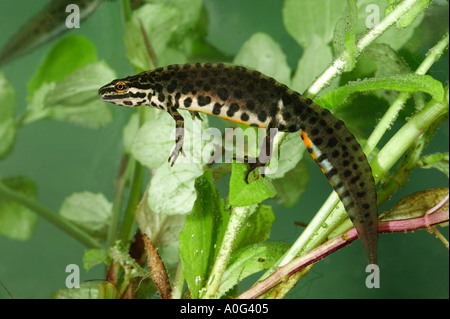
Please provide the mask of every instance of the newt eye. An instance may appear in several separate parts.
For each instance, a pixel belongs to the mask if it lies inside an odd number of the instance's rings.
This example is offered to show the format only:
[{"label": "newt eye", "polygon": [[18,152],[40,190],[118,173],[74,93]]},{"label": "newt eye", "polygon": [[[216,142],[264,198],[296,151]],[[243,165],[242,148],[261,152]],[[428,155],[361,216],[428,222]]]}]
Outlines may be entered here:
[{"label": "newt eye", "polygon": [[121,81],[120,81],[115,84],[115,88],[116,92],[120,93],[125,91],[127,88],[127,86],[125,82]]}]

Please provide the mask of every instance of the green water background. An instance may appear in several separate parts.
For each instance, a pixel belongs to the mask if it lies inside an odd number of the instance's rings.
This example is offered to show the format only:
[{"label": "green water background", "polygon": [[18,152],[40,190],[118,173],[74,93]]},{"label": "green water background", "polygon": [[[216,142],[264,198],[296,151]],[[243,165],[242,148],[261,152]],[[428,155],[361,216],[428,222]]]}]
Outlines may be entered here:
[{"label": "green water background", "polygon": [[[122,128],[129,115],[125,109],[112,106],[115,122],[103,128],[94,130],[54,121],[38,121],[19,129],[15,147],[9,157],[0,162],[0,177],[22,176],[30,177],[37,185],[39,202],[54,211],[58,211],[63,199],[73,193],[82,191],[101,192],[111,201],[113,194],[113,185],[120,162]],[[449,298],[448,252],[441,242],[425,231],[417,231],[413,233],[380,235],[379,258],[381,270],[381,288],[369,290],[365,286],[365,259],[361,244],[357,242],[333,254],[315,266],[299,285],[288,294],[286,298]],[[35,234],[30,241],[22,242],[0,237],[0,279],[15,298],[47,298],[56,290],[64,287],[66,276],[65,269],[68,264],[79,264],[81,271],[81,281],[104,279],[104,267],[99,265],[86,273],[81,265],[85,247],[41,218]],[[276,0],[204,0],[209,19],[207,40],[227,56],[234,56],[241,46],[254,32],[266,32],[281,45],[291,69],[295,69],[303,50],[284,30],[281,12],[283,2]],[[133,69],[125,57],[124,34],[119,2],[106,1],[90,18],[81,24],[81,28],[69,32],[86,36],[96,45],[99,59],[104,60],[121,76],[132,75]],[[310,180],[307,189],[295,207],[286,210],[271,199],[276,217],[270,240],[292,243],[303,230],[294,224],[294,220],[308,222],[331,191],[329,183],[313,162],[309,160]],[[54,41],[25,56],[19,58],[0,68],[17,92],[18,113],[26,107],[26,84]],[[0,48],[24,24],[49,1],[0,1]],[[397,200],[415,191],[437,187],[448,187],[448,179],[438,171],[415,169],[407,186],[381,207],[380,211],[391,208]],[[426,154],[448,151],[449,134],[448,121],[437,133]],[[431,70],[431,75],[442,81],[448,80],[448,52]],[[242,290],[260,276],[256,275],[243,282]],[[432,40],[422,50],[423,55],[437,40]],[[0,287],[0,298],[9,298],[8,294]],[[448,12],[439,15],[445,18],[448,25]],[[448,227],[441,230],[448,239]],[[435,39],[436,35],[429,34],[431,39]],[[399,127],[393,127],[392,134]]]}]

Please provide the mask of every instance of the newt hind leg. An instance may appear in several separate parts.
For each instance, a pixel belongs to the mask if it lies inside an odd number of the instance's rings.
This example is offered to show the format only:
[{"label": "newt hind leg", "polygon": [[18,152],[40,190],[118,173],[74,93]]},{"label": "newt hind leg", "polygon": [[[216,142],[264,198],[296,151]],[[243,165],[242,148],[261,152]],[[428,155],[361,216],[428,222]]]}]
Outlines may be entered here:
[{"label": "newt hind leg", "polygon": [[168,162],[170,162],[172,167],[176,161],[177,158],[180,153],[184,156],[186,156],[183,150],[184,136],[184,119],[181,115],[176,109],[175,107],[169,105],[168,110],[169,114],[173,117],[176,122],[176,144],[175,148],[172,152],[168,159]]},{"label": "newt hind leg", "polygon": [[233,160],[242,163],[247,163],[249,167],[246,172],[245,177],[244,179],[247,184],[249,184],[248,178],[251,172],[258,168],[261,168],[260,172],[260,176],[265,177],[265,174],[264,169],[267,163],[263,163],[259,161],[259,157],[257,158],[246,156],[243,157],[245,158],[239,158],[233,157]]},{"label": "newt hind leg", "polygon": [[[265,167],[269,161],[271,157],[272,153],[273,143],[273,130],[267,129],[266,135],[258,157],[256,158],[245,156],[243,162],[248,164],[249,167],[245,175],[245,183],[249,184],[248,178],[250,173],[256,169],[260,167],[260,175],[265,178]],[[236,158],[233,159],[236,160]]]}]

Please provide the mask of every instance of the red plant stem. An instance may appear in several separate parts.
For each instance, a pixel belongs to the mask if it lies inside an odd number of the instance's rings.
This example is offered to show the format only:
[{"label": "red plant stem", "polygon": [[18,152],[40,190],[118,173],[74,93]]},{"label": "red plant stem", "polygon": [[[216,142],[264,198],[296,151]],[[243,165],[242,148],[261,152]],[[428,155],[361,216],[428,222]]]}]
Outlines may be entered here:
[{"label": "red plant stem", "polygon": [[[353,228],[344,233],[324,243],[318,247],[293,260],[284,266],[279,268],[270,276],[256,284],[251,288],[237,297],[237,299],[254,299],[268,291],[278,284],[284,281],[295,273],[301,270],[307,266],[320,260],[337,250],[349,244],[358,237],[356,230]],[[403,232],[426,228],[449,221],[449,210],[434,212],[448,200],[448,196],[437,205],[422,216],[415,218],[400,220],[379,221],[379,233]]]},{"label": "red plant stem", "polygon": [[393,220],[381,222],[379,224],[379,232],[382,233],[409,231],[425,228],[438,224],[449,221],[449,210],[443,211],[431,214],[426,214],[421,217],[409,219],[401,220]]}]

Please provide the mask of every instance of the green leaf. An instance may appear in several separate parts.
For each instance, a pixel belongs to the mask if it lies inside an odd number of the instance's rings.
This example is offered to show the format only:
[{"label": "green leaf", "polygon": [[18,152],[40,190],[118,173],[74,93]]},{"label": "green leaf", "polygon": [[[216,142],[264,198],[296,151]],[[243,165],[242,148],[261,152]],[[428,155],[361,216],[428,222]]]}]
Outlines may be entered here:
[{"label": "green leaf", "polygon": [[[176,270],[177,265],[179,261],[179,248],[178,235],[176,240],[165,246],[162,246],[158,247],[158,252],[166,267],[169,274],[171,270]],[[184,219],[183,221],[183,227],[184,225]]]},{"label": "green leaf", "polygon": [[325,43],[329,43],[333,38],[333,32],[336,23],[341,16],[345,8],[346,3],[344,1],[326,0],[318,0],[314,1],[306,0],[285,0],[283,8],[283,19],[285,27],[289,34],[305,49],[312,42],[314,37],[317,36]]},{"label": "green leaf", "polygon": [[15,141],[16,133],[17,127],[16,129],[15,114],[16,100],[14,88],[12,86],[6,79],[4,75],[0,71],[0,159],[6,157],[9,153]]},{"label": "green leaf", "polygon": [[109,255],[107,250],[105,249],[89,249],[87,250],[86,250],[83,256],[83,264],[86,271],[90,270],[93,267],[99,264],[108,264],[109,260]]},{"label": "green leaf", "polygon": [[185,214],[191,211],[196,195],[194,188],[194,182],[197,177],[203,174],[204,170],[203,157],[207,156],[209,158],[213,145],[202,139],[202,131],[207,125],[206,117],[203,121],[193,120],[189,112],[181,111],[185,119],[184,141],[183,150],[186,156],[180,154],[172,168],[168,162],[168,158],[175,147],[175,122],[167,112],[155,112],[158,117],[147,121],[139,130],[132,143],[131,152],[136,159],[149,168],[157,168],[151,181],[148,193],[148,203],[151,210],[156,213],[172,215],[173,214]]},{"label": "green leaf", "polygon": [[276,195],[276,191],[270,179],[266,177],[264,178],[255,174],[258,169],[255,170],[249,174],[248,178],[249,184],[245,183],[245,175],[248,168],[248,164],[238,163],[232,163],[232,171],[230,180],[229,199],[229,204],[233,206],[248,206],[254,204],[259,203],[268,198],[274,197]]},{"label": "green leaf", "polygon": [[208,124],[207,117],[202,121],[192,119],[191,114],[187,111],[180,111],[185,120],[184,139],[183,150],[186,156],[180,154],[172,168],[169,164],[167,159],[175,147],[175,124],[173,118],[166,112],[155,112],[155,117],[147,121],[137,132],[131,146],[131,153],[142,164],[152,169],[157,168],[156,172],[151,181],[148,193],[148,203],[151,210],[159,214],[185,214],[191,211],[196,195],[194,188],[194,182],[197,177],[203,174],[203,158],[208,159],[214,145],[202,139],[202,133]]},{"label": "green leaf", "polygon": [[397,74],[403,74],[412,72],[411,68],[406,63],[400,55],[387,44],[381,43],[376,43],[367,48],[365,52],[369,58],[376,62],[377,68],[377,76]]},{"label": "green leaf", "polygon": [[155,0],[151,3],[160,3],[171,6],[175,7],[182,12],[181,20],[173,22],[177,24],[177,29],[182,31],[181,34],[177,32],[176,34],[183,36],[185,32],[194,27],[198,21],[200,17],[201,12],[203,3],[203,0]]},{"label": "green leaf", "polygon": [[252,37],[243,44],[240,50],[233,60],[233,64],[246,66],[259,71],[274,78],[281,83],[288,85],[290,84],[290,75],[291,71],[287,63],[285,54],[282,51],[280,45],[276,42],[268,35],[264,33],[255,33]]},{"label": "green leaf", "polygon": [[355,62],[356,48],[356,23],[358,18],[357,13],[357,8],[355,0],[347,0],[347,4],[348,6],[345,15],[346,26],[345,47],[351,57],[352,61],[352,68]]},{"label": "green leaf", "polygon": [[[139,70],[145,70],[152,69],[154,66],[150,60],[146,45],[145,38],[147,36],[154,53],[159,59],[158,64],[163,65],[170,64],[176,62],[168,60],[166,50],[169,42],[178,28],[176,21],[181,21],[183,15],[180,10],[173,6],[160,3],[147,4],[134,11],[131,21],[126,26],[125,44],[127,49],[126,54],[133,66]],[[145,30],[145,36],[141,31],[141,23]],[[184,63],[183,59],[176,63]]]},{"label": "green leaf", "polygon": [[81,106],[76,106],[58,105],[49,110],[49,117],[53,119],[83,126],[90,128],[97,128],[102,127],[112,122],[113,119],[111,110],[109,105],[101,101],[92,101]]},{"label": "green leaf", "polygon": [[[191,52],[194,39],[198,38],[200,34],[198,26],[199,20],[202,13],[203,5],[203,0],[157,0],[146,4],[134,12],[131,21],[126,26],[126,31],[125,42],[127,49],[127,56],[135,67],[139,70],[146,70],[154,67],[149,57],[147,45],[150,44],[154,53],[158,60],[157,65],[167,65],[175,63],[181,64],[187,62],[188,56]],[[145,34],[141,30],[141,21],[144,28]],[[147,44],[144,37],[148,38]]]},{"label": "green leaf", "polygon": [[85,37],[77,35],[68,35],[60,40],[55,44],[47,55],[44,61],[39,67],[28,83],[28,100],[30,102],[36,90],[41,87],[44,83],[57,82],[61,81],[65,76],[73,72],[79,68],[86,65],[97,61],[97,56],[95,47],[91,41]]},{"label": "green leaf", "polygon": [[373,126],[379,119],[380,114],[383,114],[388,109],[389,104],[384,97],[380,97],[380,92],[376,91],[370,94],[360,93],[362,94],[355,94],[348,96],[345,102],[334,109],[333,112],[334,116],[338,118],[344,122],[352,133],[355,135],[359,142],[361,142],[360,138],[365,135],[364,130],[373,128]]},{"label": "green leaf", "polygon": [[211,172],[210,169],[195,181],[195,187],[197,194],[197,198],[191,214],[186,217],[185,228],[180,232],[179,241],[180,239],[179,247],[180,257],[182,264],[183,272],[193,299],[197,299],[203,286],[207,278],[221,243],[228,219],[228,215],[224,209],[224,203],[214,185]]},{"label": "green leaf", "polygon": [[265,175],[269,177],[273,180],[275,179],[282,178],[287,173],[291,171],[299,162],[302,158],[306,147],[302,141],[300,135],[300,131],[288,134],[278,149],[279,154],[273,154],[269,163],[268,167],[266,167]]},{"label": "green leaf", "polygon": [[237,250],[247,245],[255,244],[259,242],[263,242],[269,238],[271,230],[272,225],[275,220],[275,216],[273,212],[272,207],[267,205],[259,205],[258,210],[250,215],[246,220],[241,229],[237,238],[233,249]]},{"label": "green leaf", "polygon": [[304,161],[300,161],[296,166],[296,167],[289,171],[289,173],[284,175],[282,178],[273,180],[273,183],[277,192],[276,198],[279,204],[287,208],[289,208],[295,205],[302,194],[306,189],[309,178],[309,174],[307,165]]},{"label": "green leaf", "polygon": [[449,175],[449,152],[445,152],[447,153],[437,153],[425,156],[424,156],[418,161],[417,165],[422,168],[427,169],[434,168],[440,171],[445,174],[448,179]]},{"label": "green leaf", "polygon": [[51,295],[50,299],[98,299],[99,295],[99,288],[98,283],[94,282],[82,282],[79,288],[63,288],[56,291]]},{"label": "green leaf", "polygon": [[[404,28],[410,25],[416,17],[420,14],[428,7],[432,0],[419,0],[415,5],[396,21],[396,24],[398,28]],[[402,1],[400,0],[388,0],[389,4],[386,9],[386,15],[387,15],[393,11]]]},{"label": "green leaf", "polygon": [[357,8],[356,4],[354,0],[347,0],[347,6],[345,10],[342,18],[337,22],[334,33],[334,37],[333,42],[335,50],[339,53],[344,52],[341,57],[346,61],[346,67],[344,71],[348,72],[352,70],[355,66],[357,53],[356,50],[356,28],[358,16]]},{"label": "green leaf", "polygon": [[316,103],[328,109],[332,109],[344,102],[347,96],[355,92],[364,91],[384,89],[389,90],[412,92],[420,91],[428,93],[437,101],[442,101],[444,97],[444,90],[441,83],[428,75],[408,74],[401,74],[388,77],[380,77],[365,79],[361,81],[355,81],[328,93],[316,100]]},{"label": "green leaf", "polygon": [[48,94],[50,94],[54,89],[56,85],[55,81],[50,83],[44,83],[35,91],[31,100],[27,107],[27,108],[22,119],[22,123],[27,124],[39,120],[44,119],[49,117],[50,109],[46,107],[45,101]]},{"label": "green leaf", "polygon": [[296,71],[292,81],[292,89],[298,92],[304,92],[311,84],[326,68],[331,62],[333,57],[330,46],[320,38],[318,36],[314,36],[308,46],[305,47],[302,55],[298,62]]},{"label": "green leaf", "polygon": [[242,248],[233,253],[230,260],[227,268],[223,276],[218,292],[217,296],[221,296],[238,284],[245,278],[253,274],[263,270],[268,269],[286,252],[289,247],[288,244],[280,242],[273,242],[271,243],[262,243],[254,245],[249,245]]},{"label": "green leaf", "polygon": [[[33,235],[37,225],[38,217],[36,214],[29,209],[11,200],[0,197],[0,234],[12,239],[19,240],[28,240]],[[2,181],[4,185],[14,191],[19,192],[31,199],[37,199],[37,192],[36,187],[33,181],[23,177],[14,177]]]},{"label": "green leaf", "polygon": [[63,202],[60,209],[60,215],[72,222],[96,238],[106,239],[107,232],[112,212],[112,204],[101,193],[97,194],[89,192],[82,192],[78,193],[75,193],[66,198]]},{"label": "green leaf", "polygon": [[[428,211],[440,203],[449,193],[449,187],[444,188],[440,188],[428,189],[411,194],[401,199],[390,209],[381,213],[379,216],[379,220],[401,220],[419,217],[423,216]],[[436,212],[450,209],[449,208],[448,200],[441,208],[436,211]]]},{"label": "green leaf", "polygon": [[24,118],[24,123],[28,123],[43,118],[50,118],[94,128],[100,127],[110,123],[112,119],[111,105],[109,105],[98,98],[98,88],[105,83],[116,77],[115,72],[107,66],[105,62],[102,61],[81,67],[68,75],[60,82],[44,83],[40,88],[36,90],[31,100]]},{"label": "green leaf", "polygon": [[61,81],[57,81],[57,85],[51,95],[48,95],[45,102],[48,106],[61,105],[70,105],[75,106],[82,105],[90,101],[95,100],[99,101],[98,92],[99,87],[110,81],[116,77],[116,73],[103,61],[100,61],[81,67],[64,77]]},{"label": "green leaf", "polygon": [[[362,57],[365,57],[364,61],[368,64],[372,62],[374,66],[374,71],[376,77],[383,76],[388,76],[396,74],[407,74],[413,72],[410,66],[405,61],[403,57],[401,56],[387,44],[383,43],[374,43],[368,48],[367,48]],[[390,105],[398,96],[389,91],[381,90],[373,93],[389,102]],[[424,94],[418,93],[414,95],[416,99],[423,99]],[[363,78],[373,72],[367,72],[363,75],[357,78]],[[359,58],[358,65],[363,61]],[[382,112],[381,108],[378,112]]]},{"label": "green leaf", "polygon": [[[131,153],[140,163],[151,169],[166,165],[168,161],[169,156],[175,147],[175,122],[171,116],[166,112],[155,112],[155,116],[140,127],[131,145]],[[213,149],[213,145],[202,139],[202,132],[208,128],[208,120],[206,116],[203,116],[203,121],[197,120],[192,120],[191,112],[182,110],[180,112],[184,119],[184,139],[183,150],[186,156],[179,155],[174,166],[175,168],[178,164],[191,163],[198,164],[204,162],[203,155],[208,155]]]},{"label": "green leaf", "polygon": [[195,179],[204,173],[202,164],[187,164],[177,163],[172,167],[167,163],[157,169],[151,180],[148,192],[148,204],[150,209],[154,212],[158,214],[172,215],[177,214],[186,214],[190,212],[196,200],[196,193],[194,187]]},{"label": "green leaf", "polygon": [[[356,34],[363,34],[367,32],[369,28],[373,26],[373,24],[378,22],[385,18],[385,10],[387,6],[387,0],[357,0],[358,8],[358,20]],[[377,39],[376,43],[385,43],[391,46],[394,50],[398,50],[408,43],[408,47],[412,36],[413,36],[416,28],[420,25],[424,15],[419,15],[408,27],[400,29],[392,27],[387,30]]]},{"label": "green leaf", "polygon": [[144,233],[148,235],[154,245],[160,248],[166,246],[172,245],[174,243],[178,243],[179,234],[184,226],[186,216],[181,214],[177,215],[158,214],[150,210],[149,206],[146,201],[140,203],[137,208],[135,214],[135,218],[138,226],[142,233]]},{"label": "green leaf", "polygon": [[[151,169],[159,167],[167,163],[168,158],[175,146],[175,124],[173,118],[166,112],[155,112],[154,118],[146,121],[138,130],[131,144],[131,154],[143,165]],[[190,117],[184,116],[182,117],[186,117],[185,127],[185,131],[188,130],[187,125]],[[184,152],[186,153],[189,150],[183,145]],[[182,159],[183,155],[180,155],[177,161]],[[189,142],[191,138],[184,137]],[[179,113],[183,115],[187,113],[181,112]]]},{"label": "green leaf", "polygon": [[95,47],[88,39],[80,36],[67,36],[55,44],[28,84],[28,100],[30,104],[24,114],[23,123],[29,123],[38,119],[51,118],[57,120],[69,122],[95,128],[106,125],[112,121],[112,114],[109,106],[98,98],[97,89],[117,76],[104,62],[97,62]]}]

